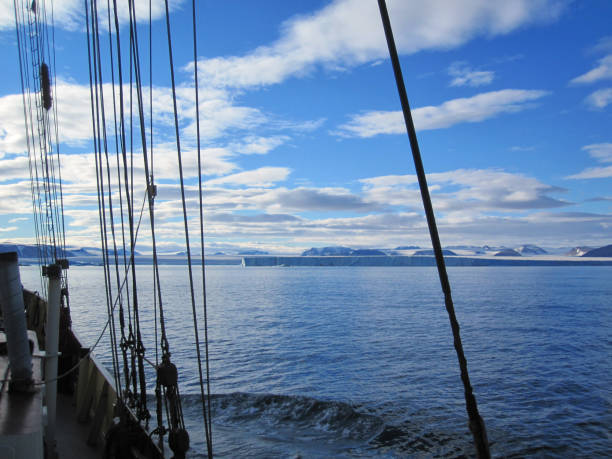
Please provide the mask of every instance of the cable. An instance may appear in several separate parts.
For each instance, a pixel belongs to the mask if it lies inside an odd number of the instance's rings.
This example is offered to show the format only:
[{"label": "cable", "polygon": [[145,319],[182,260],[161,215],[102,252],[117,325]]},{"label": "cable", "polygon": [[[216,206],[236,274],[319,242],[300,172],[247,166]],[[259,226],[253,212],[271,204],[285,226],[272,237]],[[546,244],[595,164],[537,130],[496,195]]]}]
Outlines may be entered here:
[{"label": "cable", "polygon": [[409,138],[427,220],[431,239],[436,259],[441,286],[445,297],[445,303],[454,338],[454,344],[459,362],[467,410],[470,421],[470,429],[472,433],[479,458],[490,458],[489,447],[484,422],[478,411],[476,400],[471,387],[467,366],[467,361],[464,354],[460,336],[459,325],[455,314],[451,291],[434,214],[414,125],[405,87],[385,0],[378,0],[381,17],[383,24],[403,112],[406,127]]},{"label": "cable", "polygon": [[[197,326],[197,318],[196,314],[193,275],[187,213],[181,147],[179,130],[178,115],[174,69],[168,1],[165,2],[168,49],[172,91],[174,123],[176,139],[177,157],[178,161],[183,215],[185,239],[188,264],[188,272],[194,329],[199,375],[199,380],[202,400],[204,400],[203,374],[201,360],[199,336]],[[205,407],[203,405],[203,412],[208,451],[209,457],[212,457],[212,448],[210,436],[210,431]],[[180,412],[182,410],[179,398],[177,401],[177,408]],[[182,421],[182,413],[181,414],[181,423]]]},{"label": "cable", "polygon": [[[200,129],[199,102],[199,87],[197,58],[196,11],[195,0],[192,0],[193,42],[194,74],[195,99],[196,103],[196,125],[197,145],[198,167],[199,212],[201,255],[202,291],[203,305],[204,331],[206,374],[206,402],[204,402],[204,395],[202,387],[201,386],[204,423],[207,433],[207,444],[209,457],[212,457],[212,424],[211,401],[210,378],[210,362],[209,357],[208,334],[207,302],[206,291],[205,260],[204,228],[203,207],[202,164]],[[200,346],[197,331],[197,322],[194,305],[193,313],[198,363],[201,359],[200,354]],[[200,387],[202,384],[202,377],[200,368]]]}]

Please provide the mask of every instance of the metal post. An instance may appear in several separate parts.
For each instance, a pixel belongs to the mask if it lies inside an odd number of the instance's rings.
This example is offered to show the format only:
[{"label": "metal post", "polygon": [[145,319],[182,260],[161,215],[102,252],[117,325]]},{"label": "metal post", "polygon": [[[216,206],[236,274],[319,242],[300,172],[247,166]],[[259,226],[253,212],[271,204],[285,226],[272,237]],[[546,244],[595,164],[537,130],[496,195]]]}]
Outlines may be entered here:
[{"label": "metal post", "polygon": [[32,362],[27,335],[25,309],[23,297],[23,289],[21,284],[18,263],[18,257],[16,252],[0,253],[0,300],[7,340],[8,353],[11,372],[11,382],[9,386],[11,390],[27,390],[32,387]]},{"label": "metal post", "polygon": [[46,343],[45,349],[46,353],[45,366],[47,417],[46,437],[47,451],[50,452],[49,457],[56,457],[56,441],[55,437],[56,425],[57,370],[58,362],[59,325],[60,311],[61,287],[61,265],[55,264],[47,267],[48,285]]}]

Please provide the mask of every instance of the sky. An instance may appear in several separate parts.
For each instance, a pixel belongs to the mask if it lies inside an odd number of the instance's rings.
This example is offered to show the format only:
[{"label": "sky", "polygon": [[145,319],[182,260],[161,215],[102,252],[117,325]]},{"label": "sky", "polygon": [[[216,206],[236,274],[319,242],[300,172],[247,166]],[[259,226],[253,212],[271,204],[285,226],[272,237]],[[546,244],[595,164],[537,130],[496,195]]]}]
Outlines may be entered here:
[{"label": "sky", "polygon": [[[356,248],[391,248],[408,245],[431,246],[377,3],[373,0],[252,1],[197,1],[197,64],[193,59],[191,2],[176,0],[169,3],[190,235],[199,246],[194,70],[198,66],[206,246],[207,253],[259,250],[274,253],[298,253],[311,247],[341,245]],[[443,247],[461,245],[517,246],[530,243],[546,247],[602,246],[612,243],[612,5],[611,1],[529,0],[387,0]],[[54,76],[67,238],[69,246],[100,247],[84,11],[81,0],[53,1]],[[159,250],[167,252],[185,250],[174,128],[164,2],[152,0],[152,66],[148,59],[148,0],[136,0],[145,103],[148,115],[149,67],[153,67],[153,146],[156,183],[156,229]],[[34,242],[28,161],[12,0],[0,0],[0,55],[5,66],[0,83],[0,241]],[[144,194],[142,155],[136,150],[136,196]],[[121,38],[127,37],[127,1],[120,0]],[[147,216],[136,250],[149,251]],[[104,72],[105,92],[112,94],[110,69]]]}]

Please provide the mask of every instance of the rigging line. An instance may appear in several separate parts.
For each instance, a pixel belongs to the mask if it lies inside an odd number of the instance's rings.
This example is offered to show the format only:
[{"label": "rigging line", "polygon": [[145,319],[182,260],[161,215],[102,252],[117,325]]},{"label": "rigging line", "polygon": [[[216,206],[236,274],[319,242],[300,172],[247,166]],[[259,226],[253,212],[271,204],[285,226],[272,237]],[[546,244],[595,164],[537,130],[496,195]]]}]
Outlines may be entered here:
[{"label": "rigging line", "polygon": [[[103,169],[101,157],[102,153],[100,130],[100,125],[102,128],[102,136],[104,147],[104,151],[107,151],[106,129],[103,90],[102,75],[100,65],[100,57],[99,26],[97,12],[97,0],[93,0],[91,4],[92,22],[94,75],[96,100],[96,114],[97,136],[97,149],[95,150],[96,158],[96,174],[98,189],[98,198],[101,238],[102,243],[104,270],[106,290],[108,314],[111,322],[110,335],[115,383],[119,388],[119,395],[121,396],[118,359],[117,352],[116,329],[114,323],[114,314],[111,314],[111,308],[112,288],[110,270],[107,221],[106,213],[105,192]],[[100,114],[102,118],[102,127],[100,124]]]},{"label": "rigging line", "polygon": [[197,57],[196,13],[195,0],[192,0],[193,43],[195,99],[196,105],[196,133],[197,139],[198,173],[199,205],[201,257],[202,290],[203,306],[205,355],[206,371],[207,401],[206,402],[208,409],[208,436],[211,446],[208,457],[212,457],[212,425],[211,402],[209,354],[207,308],[205,262],[204,227],[203,208],[202,171],[199,105],[199,89]]},{"label": "rigging line", "polygon": [[[119,143],[119,134],[117,126],[117,115],[114,66],[114,58],[112,40],[111,14],[110,0],[107,0],[107,7],[108,27],[111,68],[112,93],[113,97],[113,113],[115,140],[118,188],[120,209],[121,224],[123,267],[127,274],[128,268],[127,257],[124,215],[122,189],[122,183],[120,169],[120,163],[119,154],[120,150]],[[126,287],[126,292],[128,319],[131,327],[131,318],[129,284]],[[123,304],[121,301],[120,306],[120,318],[123,328],[125,320],[124,315]],[[122,329],[122,340],[125,340],[124,332]]]},{"label": "rigging line", "polygon": [[[39,219],[38,217],[40,240],[40,245],[38,246],[39,266],[48,265],[48,260],[49,238],[47,225],[45,225],[44,217],[47,213],[47,209],[43,202],[43,198],[45,185],[42,164],[42,152],[41,156],[40,174],[39,175],[38,151],[42,151],[40,129],[38,122],[36,126],[40,135],[36,136],[34,130],[35,124],[33,118],[34,110],[32,103],[32,89],[35,94],[34,99],[34,106],[36,106],[36,119],[39,120],[39,109],[40,101],[38,97],[38,91],[36,83],[37,73],[35,69],[40,60],[34,56],[39,54],[38,31],[36,16],[32,19],[32,10],[26,6],[27,10],[27,31],[30,45],[29,62],[33,72],[31,78],[29,72],[27,65],[25,67],[28,84],[28,112],[30,120],[30,126],[33,150],[34,165],[36,180],[37,202]],[[42,290],[46,296],[47,286],[43,281],[41,276],[41,282]],[[25,13],[23,14],[24,30],[24,36],[26,33],[25,24],[26,18]],[[34,88],[29,87],[30,77],[32,81]],[[41,183],[43,191],[41,193]],[[38,138],[38,142],[34,141]],[[22,13],[24,9],[22,6]]]},{"label": "rigging line", "polygon": [[[57,213],[55,204],[56,200],[55,177],[53,156],[48,153],[53,151],[52,145],[53,143],[49,123],[49,112],[41,109],[42,117],[45,151],[45,165],[47,169],[48,203],[48,207],[50,211],[50,220],[53,226],[53,248],[55,259],[57,259],[57,242],[55,234],[55,223],[57,220]],[[37,19],[38,36],[40,41],[38,50],[42,50],[42,55],[39,53],[39,65],[41,69],[44,64],[51,55],[49,45],[50,42],[48,32],[46,2],[42,1],[35,9],[35,18],[42,17],[42,21]],[[41,82],[41,95],[44,91],[42,81]]]},{"label": "rigging line", "polygon": [[[126,133],[124,105],[123,77],[120,32],[117,8],[117,0],[113,0],[113,11],[117,49],[117,55],[119,86],[119,105],[120,117],[121,139],[121,154],[123,162],[124,185],[128,215],[128,219],[130,238],[130,251],[133,254],[135,250],[135,244],[133,210],[133,198],[130,191],[130,183],[128,177],[127,158]],[[135,262],[133,255],[130,261],[132,278],[132,302],[131,306],[135,312],[138,310],[138,298]],[[136,375],[135,350],[133,344],[130,349],[132,358],[131,364],[133,374]],[[131,312],[129,313],[129,338],[131,342],[133,337],[132,320]],[[133,381],[133,393],[135,397],[137,393],[137,384],[135,378]],[[134,319],[134,325],[136,325],[137,315]],[[130,36],[132,34],[130,26]]]},{"label": "rigging line", "polygon": [[[192,265],[186,205],[183,168],[179,128],[174,69],[169,12],[168,0],[165,0],[167,37],[172,90],[173,107],[176,142],[180,181],[182,207],[183,213],[185,237],[188,263],[188,269],[191,300],[198,364],[199,378],[202,400],[204,403],[204,393],[203,376],[200,351],[199,335],[198,331],[193,278],[193,270]],[[212,457],[212,448],[206,410],[205,406],[203,406],[203,412],[209,457]],[[180,411],[181,409],[180,398],[177,403]]]},{"label": "rigging line", "polygon": [[[102,74],[100,52],[99,29],[99,25],[97,9],[97,1],[96,0],[95,17],[96,55],[98,67],[100,86],[101,114],[102,114],[104,149],[104,154],[106,162],[106,168],[108,187],[108,194],[111,234],[112,232],[113,250],[117,288],[120,286],[119,261],[117,251],[116,237],[112,196],[112,185],[110,173],[110,163],[108,153],[107,133],[104,98],[104,91],[102,81]],[[103,185],[103,168],[101,155],[99,155],[100,171],[100,177]],[[111,320],[112,326],[112,332],[115,336],[115,347],[116,345],[116,329],[113,316]],[[105,231],[104,238],[107,239],[106,214],[103,209]],[[124,337],[123,317],[120,317],[122,340]],[[122,297],[120,289],[118,292],[120,304],[120,310],[122,313]],[[102,201],[105,210],[104,199],[104,194],[102,194]],[[109,291],[110,289],[110,269],[108,273],[109,279]],[[110,13],[108,13],[109,27],[110,29]],[[106,248],[108,251],[108,242],[106,242]],[[112,54],[112,42],[110,48]],[[126,358],[124,355],[124,367]],[[113,86],[113,96],[114,94],[114,84]]]},{"label": "rigging line", "polygon": [[[108,154],[107,132],[105,111],[104,94],[100,53],[99,26],[97,7],[97,0],[94,0],[96,4],[95,20],[96,30],[97,56],[100,87],[101,110],[103,127],[104,152],[106,163],[106,167],[108,187],[108,194],[111,234],[112,232],[113,249],[117,287],[119,288],[120,284],[119,265],[117,250],[112,194],[112,185],[110,173],[110,164]],[[116,345],[116,329],[113,316],[111,319],[112,331],[115,337],[115,347]],[[103,185],[103,177],[102,172],[104,168],[102,164],[102,158],[99,156],[100,168],[100,175]],[[104,213],[105,239],[107,238],[106,213]],[[120,309],[122,310],[121,292],[119,289],[118,296],[121,305]],[[109,291],[110,289],[110,269],[109,271]],[[104,205],[104,195],[102,195],[102,201]],[[117,361],[118,368],[118,356],[115,354]],[[108,241],[106,247],[108,251]],[[122,328],[122,338],[124,336]]]},{"label": "rigging line", "polygon": [[[130,23],[129,48],[128,56],[129,58],[129,104],[130,113],[129,124],[130,146],[130,186],[132,199],[134,195],[134,136],[133,113],[133,81],[134,65],[132,56],[133,38],[133,32],[131,22]],[[134,205],[132,200],[132,206]]]},{"label": "rigging line", "polygon": [[[114,131],[117,166],[118,185],[121,220],[123,257],[123,266],[127,271],[127,265],[123,216],[123,209],[121,185],[121,178],[119,160],[119,144],[117,122],[117,116],[114,71],[114,59],[112,39],[112,32],[110,10],[110,0],[107,0],[107,16],[109,43],[112,90]],[[119,284],[119,268],[117,258],[116,261],[116,272],[118,288],[119,302],[119,316],[121,336],[120,348],[122,352],[126,390],[130,389],[129,388],[130,375],[129,370],[125,332],[125,314],[123,304],[123,292]],[[128,300],[128,312],[129,310],[129,289],[126,287],[126,297]],[[107,168],[111,168],[109,167],[107,156]],[[110,184],[110,174],[108,180]],[[112,221],[114,225],[114,217]]]},{"label": "rigging line", "polygon": [[[57,76],[56,77],[53,83],[55,102],[53,105],[54,115],[54,121],[56,145],[56,149],[58,165],[60,164],[59,133],[58,126],[58,110],[57,103],[58,99],[57,94]],[[63,190],[63,184],[61,174],[61,165],[58,170],[59,174],[59,186],[60,198],[61,216],[62,242],[64,254],[66,250],[65,221],[64,209]],[[56,56],[55,49],[55,34],[54,11],[53,1],[51,3],[51,12],[52,36],[53,74],[57,75]],[[63,276],[64,284],[67,289],[67,273]]]},{"label": "rigging line", "polygon": [[[43,31],[43,35],[42,39],[46,45],[46,51],[47,57],[51,57],[50,47],[50,43],[48,31],[47,8],[47,2],[44,0],[39,2],[41,5],[42,16],[43,18],[42,25]],[[44,47],[43,49],[43,55],[44,53]]]},{"label": "rigging line", "polygon": [[[111,304],[112,292],[110,276],[106,218],[106,206],[104,198],[104,183],[101,158],[102,150],[100,128],[100,112],[104,112],[103,101],[102,75],[99,66],[99,35],[97,29],[98,24],[97,15],[97,0],[91,0],[91,48],[93,48],[93,58],[90,45],[89,15],[86,13],[87,26],[89,69],[91,86],[92,64],[93,62],[93,86],[91,90],[93,131],[97,186],[100,227],[105,286],[107,302],[107,311],[111,326],[109,335],[111,343],[111,349],[113,365],[113,374],[116,386],[121,394],[116,346],[116,337],[114,333],[114,316],[111,312]],[[106,149],[105,125],[103,123],[104,148]],[[95,87],[95,113],[94,115],[93,95],[94,91]]]},{"label": "rigging line", "polygon": [[[32,89],[29,85],[30,81],[30,76],[27,64],[25,67],[28,84],[27,88],[28,90],[28,107],[27,109],[30,120],[29,124],[31,133],[36,180],[37,199],[40,229],[41,243],[38,247],[39,257],[39,266],[47,265],[46,243],[47,245],[47,232],[43,220],[43,202],[41,196],[41,181],[38,170],[38,152],[36,148],[37,144],[35,140],[37,137],[34,131],[34,120],[32,119],[34,111],[32,104]],[[32,11],[28,8],[27,11],[27,32],[30,52],[29,54],[30,60],[28,62],[34,71],[36,65],[35,53],[38,53],[38,41],[35,36],[37,31],[35,18],[31,20]],[[26,35],[26,18],[23,5],[22,7],[24,28],[24,35]],[[32,82],[34,86],[33,91],[37,93],[35,72],[33,71]],[[46,287],[41,278],[42,291],[46,293]],[[39,101],[36,96],[34,105],[38,108]],[[40,134],[39,137],[38,147],[40,150]],[[38,120],[38,109],[36,115]]]},{"label": "rigging line", "polygon": [[[48,115],[45,104],[40,103],[41,101],[37,98],[37,124],[41,148],[40,152],[41,156],[41,164],[44,165],[43,173],[45,196],[46,223],[51,234],[52,246],[55,258],[57,258],[55,228],[53,223],[54,217],[52,196],[51,173],[49,169],[49,147],[51,143],[49,139],[48,126]],[[37,46],[34,67],[34,76],[38,78],[35,82],[35,88],[40,90],[41,95],[43,92],[43,86],[42,75],[44,66],[45,42],[48,47],[48,40],[44,40],[47,30],[45,22],[46,15],[45,5],[43,1],[42,8],[37,7],[30,10],[34,16],[34,25],[36,32]],[[42,10],[43,24],[39,19],[39,10]],[[36,82],[40,82],[37,87]]]},{"label": "rigging line", "polygon": [[[153,63],[152,40],[152,1],[149,0],[149,128],[150,142],[149,147],[151,158],[151,182],[154,183],[154,161],[153,138],[153,99],[152,94],[153,82]],[[154,337],[156,345],[155,346],[155,356],[156,364],[159,364],[158,341],[157,316],[157,299],[156,295],[153,295],[154,303],[153,307],[154,313]],[[157,289],[155,273],[153,272],[154,291]]]},{"label": "rigging line", "polygon": [[432,205],[413,121],[402,74],[385,0],[378,0],[379,7],[397,85],[407,131],[409,138],[427,220],[431,239],[436,259],[441,286],[445,297],[445,303],[453,334],[455,347],[459,363],[463,385],[467,412],[470,420],[469,426],[473,436],[478,458],[489,458],[490,454],[484,421],[478,411],[476,399],[473,393],[467,368],[467,361],[464,354],[460,336],[460,327],[455,315],[450,285],[448,278]]},{"label": "rigging line", "polygon": [[[52,218],[57,229],[57,239],[54,240],[54,244],[55,260],[58,258],[57,252],[58,244],[60,249],[61,259],[66,255],[62,252],[61,237],[61,222],[58,203],[58,185],[55,170],[55,164],[52,153],[53,151],[53,136],[51,130],[51,116],[48,109],[44,114],[46,119],[45,126],[45,131],[47,131],[48,147],[48,154],[50,163],[51,173],[50,177],[52,193],[52,207]],[[43,48],[43,62],[48,62],[51,66],[51,56],[55,54],[51,53],[47,12],[47,4],[43,1],[41,6],[43,21],[42,25],[43,33],[43,39],[46,46],[46,60],[44,57],[45,51]],[[54,74],[51,70],[50,74]]]},{"label": "rigging line", "polygon": [[[36,242],[38,247],[40,247],[40,239],[36,209],[34,179],[32,165],[32,159],[30,139],[28,124],[25,83],[24,78],[24,68],[25,50],[23,49],[20,35],[19,16],[17,5],[17,0],[13,1],[15,17],[15,26],[18,49],[18,54],[20,74],[20,80],[23,105],[24,119],[26,138],[26,143],[28,154],[28,161],[30,177],[30,185],[32,197],[32,201],[34,222]],[[24,55],[24,59],[22,59],[22,52]],[[37,251],[39,256],[41,252]],[[25,25],[23,28],[25,33]],[[42,277],[41,279],[41,286],[42,284]],[[22,11],[23,7],[19,10]]]},{"label": "rigging line", "polygon": [[[162,345],[164,353],[169,353],[169,348],[165,333],[165,328],[163,324],[163,311],[161,299],[161,293],[158,263],[154,221],[152,188],[149,179],[149,174],[145,124],[142,94],[140,63],[138,52],[138,43],[135,8],[133,0],[129,0],[130,14],[131,57],[133,54],[134,69],[134,73],[136,80],[136,89],[138,104],[138,116],[140,124],[140,128],[142,148],[145,170],[145,179],[148,192],[147,195],[149,207],[149,215],[154,264],[158,289],[158,296],[160,312],[160,320],[162,327]],[[138,312],[135,308],[135,318],[137,325],[137,338],[139,348],[142,348],[142,353],[139,352],[139,372],[141,388],[141,403],[146,406],[146,382],[144,378],[144,368],[141,354],[144,354],[140,332],[138,317]]]},{"label": "rigging line", "polygon": [[[153,63],[152,40],[152,1],[149,0],[149,127],[150,143],[149,145],[151,157],[151,182],[154,183],[154,167],[153,132],[153,99],[152,95],[153,83]],[[159,378],[156,378],[156,387],[155,391],[156,403],[156,416],[158,436],[158,443],[163,451],[163,439],[165,428],[163,424],[162,393],[160,386]],[[154,326],[155,354],[155,369],[159,364],[159,348],[162,344],[158,342],[158,325],[157,310],[158,306],[157,301],[157,296],[154,292],[153,298]],[[158,288],[157,281],[155,274],[155,267],[153,267],[153,291],[156,292]]]},{"label": "rigging line", "polygon": [[[24,116],[26,139],[26,143],[28,154],[28,160],[30,176],[30,183],[33,209],[34,223],[37,246],[40,247],[40,238],[36,208],[35,194],[34,179],[32,167],[32,159],[30,138],[28,124],[25,83],[24,78],[24,65],[22,57],[23,52],[25,57],[25,50],[23,49],[20,35],[19,16],[17,5],[17,0],[14,0],[13,3],[15,15],[15,27],[18,46],[18,54],[20,74],[21,91],[22,95]],[[40,253],[38,250],[38,254],[40,258]],[[28,80],[28,88],[29,86],[29,78]],[[24,35],[25,33],[25,25],[24,28]]]},{"label": "rigging line", "polygon": [[[51,161],[53,184],[53,207],[55,210],[55,223],[57,227],[61,258],[66,258],[65,218],[64,214],[63,187],[61,172],[61,166],[59,142],[57,94],[57,78],[52,81],[53,89],[53,103],[51,112],[47,115],[49,134],[49,151],[53,152],[53,138],[55,141],[55,147],[57,167],[57,176],[55,172],[55,163],[51,154]],[[55,33],[54,12],[53,1],[51,3],[51,23],[52,39],[49,40],[47,9],[46,3],[43,3],[44,28],[46,39],[48,60],[52,69],[50,73],[56,75]],[[62,270],[61,279],[62,286],[67,292],[68,283],[66,270]],[[69,311],[69,296],[66,295],[66,306]],[[51,123],[53,126],[53,136],[51,130]],[[59,206],[58,203],[58,194],[59,196]],[[48,120],[52,119],[52,123]]]},{"label": "rigging line", "polygon": [[153,197],[151,192],[150,173],[146,148],[146,134],[145,129],[140,67],[140,61],[138,53],[138,39],[136,25],[135,7],[133,0],[129,0],[131,33],[133,31],[132,50],[134,61],[134,67],[136,82],[136,88],[142,145],[145,173],[145,178],[148,191],[149,215],[150,221],[153,256],[153,261],[155,269],[155,275],[158,289],[157,290],[159,306],[162,349],[163,354],[169,353],[169,346],[166,335],[165,328],[159,271],[153,208]]}]

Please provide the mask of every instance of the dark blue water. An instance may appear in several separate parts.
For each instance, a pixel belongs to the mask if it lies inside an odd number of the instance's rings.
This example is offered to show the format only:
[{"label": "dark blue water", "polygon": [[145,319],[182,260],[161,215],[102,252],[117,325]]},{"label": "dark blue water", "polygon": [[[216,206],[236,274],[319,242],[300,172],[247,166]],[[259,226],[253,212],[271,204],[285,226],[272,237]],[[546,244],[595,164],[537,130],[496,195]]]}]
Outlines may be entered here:
[{"label": "dark blue water", "polygon": [[[206,269],[212,382],[214,451],[221,457],[454,457],[474,455],[450,328],[435,268],[330,267],[326,268],[250,268],[215,266]],[[605,457],[612,451],[612,272],[610,267],[459,267],[449,271],[472,383],[486,425],[493,455],[508,457]],[[185,414],[191,433],[192,457],[204,456],[204,434],[199,419],[201,413],[188,283],[185,267],[162,267],[164,306],[172,356],[179,369]],[[106,319],[102,271],[93,267],[70,268],[71,302],[74,328],[87,344],[94,342]],[[149,358],[154,359],[151,268],[139,267],[138,273]],[[22,268],[22,280],[36,289],[34,268]],[[110,366],[107,337],[98,352]]]}]

